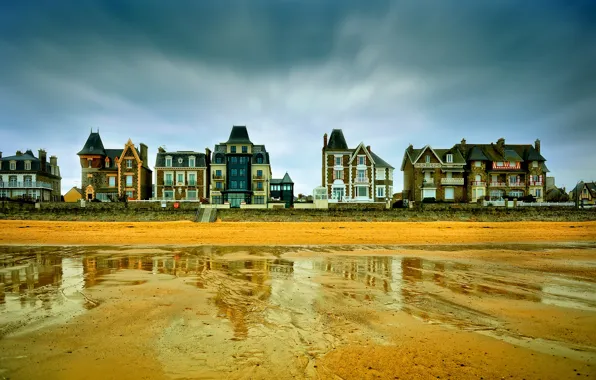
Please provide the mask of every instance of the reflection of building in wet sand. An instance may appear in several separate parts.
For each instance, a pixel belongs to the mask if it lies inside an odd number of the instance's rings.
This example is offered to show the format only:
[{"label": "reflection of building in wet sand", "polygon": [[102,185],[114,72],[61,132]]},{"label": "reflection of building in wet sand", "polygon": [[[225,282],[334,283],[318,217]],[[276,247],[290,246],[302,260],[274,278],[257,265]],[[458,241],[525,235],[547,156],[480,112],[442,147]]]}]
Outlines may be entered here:
[{"label": "reflection of building in wet sand", "polygon": [[24,257],[18,257],[10,261],[0,261],[0,283],[3,284],[6,292],[18,294],[22,291],[30,291],[48,285],[61,283],[62,275],[62,257],[37,254],[36,256]]}]

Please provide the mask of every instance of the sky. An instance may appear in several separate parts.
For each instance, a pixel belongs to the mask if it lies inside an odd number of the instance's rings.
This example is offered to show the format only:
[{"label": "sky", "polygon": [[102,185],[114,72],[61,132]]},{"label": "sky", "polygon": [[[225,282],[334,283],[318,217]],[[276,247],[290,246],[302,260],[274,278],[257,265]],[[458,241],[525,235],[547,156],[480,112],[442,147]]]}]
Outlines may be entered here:
[{"label": "sky", "polygon": [[76,153],[83,147],[91,129],[100,131],[105,148],[122,148],[129,138],[148,145],[150,166],[154,166],[157,149],[202,151],[228,139],[232,125],[246,125],[254,144],[265,144],[270,154],[273,176],[281,178],[287,170],[295,183],[295,193],[309,194],[320,184],[322,135],[340,127],[351,148],[362,142],[394,167],[394,191],[403,189],[403,173],[399,170],[406,146],[448,148],[466,138],[468,143],[490,143],[504,137],[506,143],[531,144],[539,137],[541,150],[557,186],[573,187],[578,180],[596,180],[596,1],[421,0],[401,1],[381,0],[116,0],[110,1],[76,0],[0,0],[0,149],[5,157],[21,150],[42,148],[59,159],[63,192],[80,183],[81,169]]}]

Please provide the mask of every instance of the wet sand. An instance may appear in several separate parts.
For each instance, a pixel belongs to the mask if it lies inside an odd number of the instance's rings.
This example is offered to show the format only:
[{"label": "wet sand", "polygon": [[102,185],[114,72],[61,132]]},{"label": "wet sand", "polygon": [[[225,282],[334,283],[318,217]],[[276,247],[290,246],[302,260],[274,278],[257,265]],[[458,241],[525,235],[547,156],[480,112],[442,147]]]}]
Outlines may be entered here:
[{"label": "wet sand", "polygon": [[97,245],[115,244],[176,245],[262,245],[377,244],[447,244],[529,242],[535,243],[596,241],[596,222],[498,222],[494,223],[472,222],[340,222],[255,223],[225,222],[207,224],[188,222],[73,222],[21,221],[1,220],[0,225],[0,245],[14,244]]},{"label": "wet sand", "polygon": [[[575,379],[596,377],[596,241],[582,243],[477,245],[459,246],[449,245],[393,247],[368,246],[250,247],[200,246],[188,247],[161,246],[147,247],[40,247],[0,246],[0,355],[0,378],[23,379],[191,379],[219,378],[240,379],[447,379]],[[559,226],[562,231],[588,229]]]}]

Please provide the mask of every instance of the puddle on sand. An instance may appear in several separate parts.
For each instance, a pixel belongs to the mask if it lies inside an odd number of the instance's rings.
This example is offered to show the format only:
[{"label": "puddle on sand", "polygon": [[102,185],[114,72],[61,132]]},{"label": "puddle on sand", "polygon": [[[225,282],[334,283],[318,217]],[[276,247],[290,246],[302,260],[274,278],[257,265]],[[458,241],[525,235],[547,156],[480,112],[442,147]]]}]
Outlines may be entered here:
[{"label": "puddle on sand", "polygon": [[[0,247],[0,336],[25,332],[74,317],[100,304],[85,293],[89,288],[141,286],[153,275],[169,275],[182,278],[199,292],[207,292],[220,324],[208,325],[176,319],[161,336],[158,346],[167,347],[162,362],[167,363],[169,373],[185,376],[199,368],[181,369],[181,365],[192,364],[178,362],[176,347],[193,351],[202,369],[209,368],[215,373],[246,363],[264,363],[267,347],[277,347],[288,354],[288,361],[302,355],[302,367],[314,366],[312,360],[341,344],[351,342],[353,332],[381,344],[386,343],[384,336],[369,328],[377,312],[402,311],[428,323],[440,324],[465,330],[487,332],[499,339],[512,341],[519,338],[505,329],[503,321],[470,305],[469,299],[487,299],[509,302],[522,301],[590,311],[596,310],[596,284],[507,266],[475,263],[460,260],[430,259],[400,255],[368,256],[351,256],[348,247],[342,247],[342,255],[284,259],[281,254],[297,249],[290,247],[168,247],[154,250],[127,248],[106,250],[79,247],[53,248]],[[198,342],[222,355],[216,364],[197,349]],[[117,274],[131,271],[144,275],[133,280]],[[593,349],[584,355],[593,355]]]}]

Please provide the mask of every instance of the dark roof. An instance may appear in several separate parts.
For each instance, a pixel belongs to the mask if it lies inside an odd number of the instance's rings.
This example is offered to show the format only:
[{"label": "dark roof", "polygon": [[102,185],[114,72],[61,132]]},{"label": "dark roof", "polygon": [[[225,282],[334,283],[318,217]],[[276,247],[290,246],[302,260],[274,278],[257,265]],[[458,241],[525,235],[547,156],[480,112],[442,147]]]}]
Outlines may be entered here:
[{"label": "dark roof", "polygon": [[27,150],[26,152],[20,155],[9,156],[7,157],[2,157],[0,160],[13,161],[30,161],[34,162],[35,161],[39,161],[39,159],[35,157],[31,150]]},{"label": "dark roof", "polygon": [[348,148],[347,144],[342,131],[341,129],[333,129],[329,138],[329,140],[326,148],[328,149],[339,150],[347,150]]},{"label": "dark roof", "polygon": [[[194,155],[195,159],[195,167],[200,167],[198,168],[206,167],[206,157],[204,153],[189,151],[185,151],[181,152],[180,151],[176,152],[161,152],[157,153],[155,167],[165,167],[165,159],[167,156],[172,157],[172,168],[189,168],[189,158]],[[178,161],[182,160],[182,162]]]},{"label": "dark roof", "polygon": [[99,132],[91,132],[82,150],[77,153],[79,155],[85,155],[89,154],[100,155],[106,155],[106,154]]},{"label": "dark roof", "polygon": [[452,154],[453,156],[453,162],[451,163],[458,164],[465,164],[465,160],[462,155],[460,151],[454,147],[455,148],[447,149],[432,149],[442,162],[446,163],[447,161],[447,154]]},{"label": "dark roof", "polygon": [[468,160],[473,161],[489,161],[488,157],[485,155],[481,147],[480,146],[474,145],[469,151],[467,155],[468,156]]},{"label": "dark roof", "polygon": [[543,161],[541,164],[542,171],[545,173],[551,172],[550,171],[547,167]]},{"label": "dark roof", "polygon": [[293,184],[293,182],[288,173],[286,172],[281,182],[285,184]]},{"label": "dark roof", "polygon": [[272,178],[270,180],[270,184],[280,184],[282,183],[282,179],[278,179]]},{"label": "dark roof", "polygon": [[[4,157],[0,158],[0,171],[15,172],[21,172],[32,173],[43,172],[45,175],[52,176],[51,171],[51,163],[46,160],[45,165],[45,169],[42,168],[42,162],[35,156],[31,150],[27,150],[26,152],[19,155]],[[16,161],[15,171],[10,170],[10,161]],[[30,170],[25,170],[25,164],[26,160],[31,162],[31,166]],[[59,173],[59,167],[56,167],[55,176],[56,178],[60,178]]]},{"label": "dark roof", "polygon": [[225,144],[253,144],[250,140],[246,126],[233,126],[228,140]]},{"label": "dark roof", "polygon": [[269,154],[266,150],[265,145],[254,145],[252,151],[252,155],[251,162],[252,164],[256,164],[256,160],[258,155],[260,154],[263,156],[263,160],[262,164],[270,164],[270,161]]},{"label": "dark roof", "polygon": [[392,169],[394,169],[390,164],[385,161],[380,157],[371,151],[369,151],[369,152],[373,159],[377,167],[384,167]]}]

